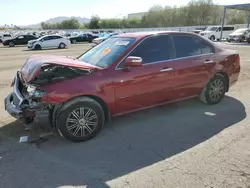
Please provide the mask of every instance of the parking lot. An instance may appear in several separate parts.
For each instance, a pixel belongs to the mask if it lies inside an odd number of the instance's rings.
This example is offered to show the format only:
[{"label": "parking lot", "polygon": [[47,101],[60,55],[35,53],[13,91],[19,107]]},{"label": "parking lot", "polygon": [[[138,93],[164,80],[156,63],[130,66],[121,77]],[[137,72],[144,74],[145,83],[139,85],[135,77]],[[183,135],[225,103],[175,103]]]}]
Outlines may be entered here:
[{"label": "parking lot", "polygon": [[5,96],[11,91],[10,84],[16,71],[31,54],[49,54],[75,56],[76,57],[91,47],[89,43],[70,45],[68,49],[54,50],[28,51],[25,46],[12,48],[0,47],[0,173],[0,187],[9,188],[23,187],[27,188],[42,187],[50,188],[61,187],[83,187],[106,188],[110,187],[121,188],[129,187],[136,188],[178,188],[200,188],[204,187],[215,188],[250,188],[250,119],[248,115],[250,111],[250,46],[242,44],[240,45],[228,44],[229,47],[238,51],[241,59],[241,74],[238,82],[230,91],[222,102],[216,105],[210,106],[201,103],[195,99],[146,110],[116,118],[100,132],[97,137],[87,142],[81,143],[74,143],[66,141],[55,135],[49,137],[48,141],[42,143],[37,147],[27,143],[18,143],[20,137],[28,134],[20,123],[16,121],[5,112],[3,102]]}]

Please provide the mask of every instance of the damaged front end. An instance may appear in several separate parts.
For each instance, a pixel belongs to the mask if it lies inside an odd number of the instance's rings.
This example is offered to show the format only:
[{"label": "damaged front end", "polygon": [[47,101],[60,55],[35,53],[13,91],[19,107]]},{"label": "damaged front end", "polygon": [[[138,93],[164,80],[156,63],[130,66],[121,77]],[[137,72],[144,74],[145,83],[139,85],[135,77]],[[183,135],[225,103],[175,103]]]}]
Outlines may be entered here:
[{"label": "damaged front end", "polygon": [[[24,85],[20,82],[19,72],[17,72],[12,84],[13,88],[13,92],[6,97],[5,100],[5,110],[12,116],[26,124],[33,122],[36,115],[36,110],[35,112],[36,107],[35,103],[34,103],[31,105],[29,99],[30,98],[25,98],[24,95],[21,94],[22,89],[23,91]],[[32,106],[35,107],[34,109],[30,107]]]},{"label": "damaged front end", "polygon": [[37,111],[41,111],[49,108],[49,105],[42,102],[41,98],[45,91],[41,91],[35,87],[31,88],[31,86],[26,86],[21,82],[20,78],[20,74],[18,71],[12,83],[13,87],[13,92],[8,95],[5,99],[5,110],[12,116],[19,120],[25,124],[28,124],[33,122],[36,116]]},{"label": "damaged front end", "polygon": [[38,113],[43,111],[47,111],[48,115],[48,122],[52,121],[50,115],[53,113],[54,105],[48,102],[44,103],[42,98],[46,95],[49,94],[45,87],[52,83],[59,82],[64,80],[71,79],[88,74],[90,74],[95,70],[78,68],[53,64],[43,64],[40,68],[37,74],[31,79],[27,83],[27,75],[25,75],[25,71],[18,71],[16,74],[14,79],[12,83],[13,88],[13,92],[8,95],[5,99],[5,110],[12,116],[19,120],[25,124],[33,123]]}]

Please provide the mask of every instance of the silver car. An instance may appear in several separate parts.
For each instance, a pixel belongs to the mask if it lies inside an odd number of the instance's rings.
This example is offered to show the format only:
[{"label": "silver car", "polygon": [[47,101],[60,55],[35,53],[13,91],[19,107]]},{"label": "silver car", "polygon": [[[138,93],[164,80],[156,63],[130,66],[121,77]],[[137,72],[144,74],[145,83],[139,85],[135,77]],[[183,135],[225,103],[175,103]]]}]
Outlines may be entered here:
[{"label": "silver car", "polygon": [[231,41],[240,42],[244,42],[248,37],[249,32],[250,30],[247,28],[241,28],[236,30],[232,33],[230,34],[229,35],[228,42],[233,42]]}]

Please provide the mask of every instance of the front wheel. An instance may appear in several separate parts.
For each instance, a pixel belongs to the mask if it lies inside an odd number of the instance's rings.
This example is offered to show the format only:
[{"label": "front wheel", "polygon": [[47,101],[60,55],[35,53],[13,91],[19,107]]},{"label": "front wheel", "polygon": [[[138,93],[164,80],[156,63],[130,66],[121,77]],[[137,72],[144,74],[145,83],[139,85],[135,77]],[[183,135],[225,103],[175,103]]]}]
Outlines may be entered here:
[{"label": "front wheel", "polygon": [[68,107],[62,107],[62,109],[58,114],[56,118],[57,119],[56,124],[57,129],[60,135],[65,139],[77,142],[82,142],[90,139],[96,136],[99,131],[103,127],[105,118],[104,117],[104,112],[100,104],[91,98],[85,97],[82,98],[78,98],[71,101],[65,104]]},{"label": "front wheel", "polygon": [[213,34],[210,38],[210,40],[215,41],[215,36]]},{"label": "front wheel", "polygon": [[15,46],[14,42],[9,42],[9,47],[14,47]]},{"label": "front wheel", "polygon": [[240,42],[244,42],[246,39],[244,36],[240,39]]},{"label": "front wheel", "polygon": [[210,104],[216,104],[218,103],[224,98],[226,90],[227,90],[227,84],[226,80],[224,76],[220,74],[217,74],[210,80],[203,90],[202,94],[200,96],[200,100],[205,103]]},{"label": "front wheel", "polygon": [[37,50],[41,50],[41,46],[37,44],[34,49]]}]

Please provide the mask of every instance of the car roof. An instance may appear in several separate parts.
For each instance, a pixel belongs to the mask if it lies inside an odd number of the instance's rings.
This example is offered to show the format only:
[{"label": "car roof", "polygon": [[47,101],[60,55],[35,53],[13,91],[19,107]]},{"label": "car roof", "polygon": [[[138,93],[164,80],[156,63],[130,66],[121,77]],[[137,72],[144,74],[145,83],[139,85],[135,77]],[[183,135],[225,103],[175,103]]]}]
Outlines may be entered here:
[{"label": "car roof", "polygon": [[144,38],[148,36],[154,35],[169,34],[181,34],[196,35],[197,37],[197,34],[188,32],[174,31],[152,31],[150,32],[142,32],[126,33],[121,34],[114,36],[116,37],[120,37],[133,38],[140,39]]}]

